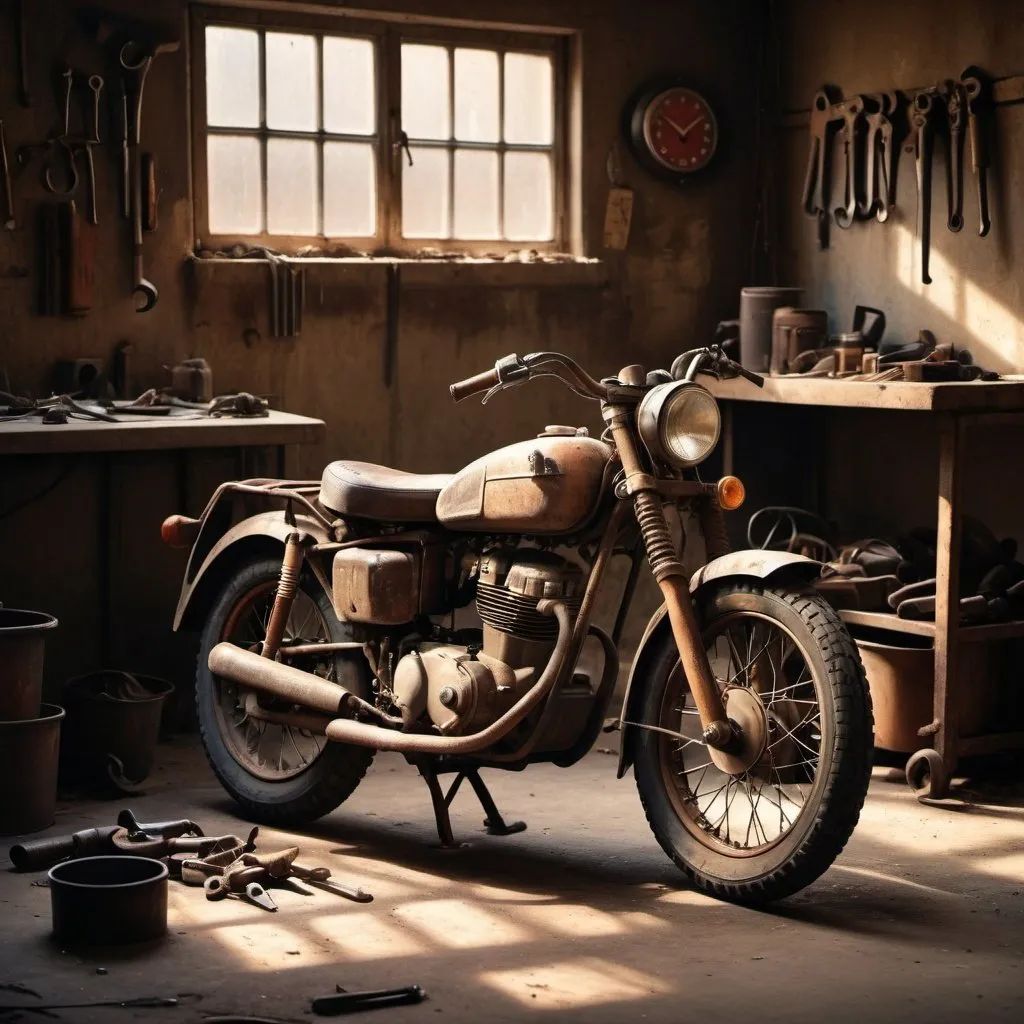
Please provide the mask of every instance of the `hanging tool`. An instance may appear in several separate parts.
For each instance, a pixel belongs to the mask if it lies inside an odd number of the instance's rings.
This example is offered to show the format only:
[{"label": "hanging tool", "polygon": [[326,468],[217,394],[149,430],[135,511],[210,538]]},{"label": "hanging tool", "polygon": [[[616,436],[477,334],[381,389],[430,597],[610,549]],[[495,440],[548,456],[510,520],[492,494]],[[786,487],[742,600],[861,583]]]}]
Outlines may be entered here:
[{"label": "hanging tool", "polygon": [[844,205],[835,209],[834,213],[837,226],[847,230],[853,223],[860,204],[857,196],[858,174],[858,162],[857,155],[860,148],[860,128],[865,108],[864,96],[855,96],[840,103],[844,123],[843,136],[845,166]]},{"label": "hanging tool", "polygon": [[948,230],[955,233],[961,231],[964,225],[963,208],[963,169],[964,127],[967,111],[967,96],[965,86],[960,82],[947,81],[943,88],[946,105],[948,124],[947,184]]},{"label": "hanging tool", "polygon": [[64,302],[64,312],[74,316],[84,316],[92,309],[95,261],[95,236],[90,227],[83,224],[73,199],[61,205],[64,222],[63,228],[67,266],[65,277],[66,291]]},{"label": "hanging tool", "polygon": [[31,97],[29,85],[28,65],[27,14],[28,0],[19,0],[17,10],[18,56],[19,100],[21,105],[27,108],[31,106]]},{"label": "hanging tool", "polygon": [[967,96],[968,120],[973,166],[977,181],[980,226],[978,235],[983,238],[989,233],[991,226],[988,195],[988,169],[991,164],[988,143],[988,122],[991,106],[991,84],[979,68],[973,66],[966,69],[960,78]]},{"label": "hanging tool", "polygon": [[926,89],[914,95],[911,113],[912,137],[912,150],[914,154],[918,196],[918,229],[921,258],[921,281],[929,285],[932,281],[929,270],[930,252],[931,191],[933,139],[933,121],[936,93],[935,89]]},{"label": "hanging tool", "polygon": [[883,223],[887,220],[896,200],[895,188],[898,149],[895,144],[893,118],[899,108],[900,100],[897,91],[864,97],[872,109],[865,113],[866,128],[865,147],[865,170],[866,174],[864,202],[857,210],[865,218],[875,216],[878,221]]},{"label": "hanging tool", "polygon": [[[44,168],[44,184],[49,191],[61,197],[66,197],[76,193],[79,181],[79,176],[70,135],[70,111],[74,77],[73,69],[68,66],[62,75],[64,82],[62,131],[60,135],[49,139],[45,145],[47,151]],[[58,175],[54,173],[63,162],[63,172]],[[56,184],[58,177],[63,180],[64,187],[60,187]]]},{"label": "hanging tool", "polygon": [[102,76],[94,74],[89,77],[88,84],[93,96],[92,101],[92,126],[91,135],[84,145],[86,164],[86,173],[88,189],[89,217],[90,223],[94,225],[98,224],[98,210],[97,205],[95,167],[93,147],[101,142],[100,135],[100,99],[104,83]]},{"label": "hanging tool", "polygon": [[9,166],[3,123],[0,119],[0,169],[3,175],[5,210],[5,230],[14,230],[16,226],[13,199],[12,184]]},{"label": "hanging tool", "polygon": [[814,95],[810,119],[810,132],[811,140],[803,193],[803,207],[806,214],[817,219],[819,245],[821,249],[828,249],[829,192],[831,159],[831,139],[836,129],[843,121],[843,115],[838,105],[839,101],[838,91],[834,87],[825,86]]},{"label": "hanging tool", "polygon": [[131,219],[130,142],[130,128],[128,110],[128,99],[126,83],[122,77],[121,84],[121,99],[123,132],[121,146],[121,201],[122,216],[126,219]]},{"label": "hanging tool", "polygon": [[371,1009],[415,1004],[420,1002],[427,996],[420,985],[411,985],[405,987],[383,990],[356,992],[340,992],[336,994],[313,999],[311,1005],[312,1013],[322,1016],[337,1016]]},{"label": "hanging tool", "polygon": [[155,158],[152,153],[144,152],[141,158],[143,189],[143,229],[149,233],[157,229],[158,223],[158,205]]}]

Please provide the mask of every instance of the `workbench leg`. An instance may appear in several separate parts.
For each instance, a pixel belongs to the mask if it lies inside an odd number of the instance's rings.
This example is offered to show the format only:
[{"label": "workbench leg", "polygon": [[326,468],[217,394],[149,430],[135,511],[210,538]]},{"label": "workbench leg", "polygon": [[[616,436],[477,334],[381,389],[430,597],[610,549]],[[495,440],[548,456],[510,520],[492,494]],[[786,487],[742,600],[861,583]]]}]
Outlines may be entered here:
[{"label": "workbench leg", "polygon": [[934,717],[939,726],[934,743],[945,770],[943,779],[933,779],[931,797],[944,797],[958,759],[957,689],[959,684],[958,668],[960,639],[959,619],[960,565],[962,528],[963,425],[958,417],[950,415],[943,419],[940,430],[939,473],[936,556],[936,593],[934,659]]},{"label": "workbench leg", "polygon": [[112,659],[113,649],[113,560],[115,530],[113,522],[113,504],[112,455],[100,454],[97,460],[97,579],[99,594],[99,645],[100,667],[104,669],[113,667]]}]

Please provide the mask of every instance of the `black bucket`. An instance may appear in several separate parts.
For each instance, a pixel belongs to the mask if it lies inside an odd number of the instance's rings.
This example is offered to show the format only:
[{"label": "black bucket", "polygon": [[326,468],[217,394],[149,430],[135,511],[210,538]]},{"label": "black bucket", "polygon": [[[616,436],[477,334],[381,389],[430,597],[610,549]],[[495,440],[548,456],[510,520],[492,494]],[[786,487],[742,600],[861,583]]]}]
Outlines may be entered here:
[{"label": "black bucket", "polygon": [[0,721],[0,835],[17,835],[39,831],[52,825],[55,817],[58,759],[62,719],[65,715],[64,708],[44,703],[40,709],[43,715],[20,721]]},{"label": "black bucket", "polygon": [[0,608],[0,721],[21,721],[39,718],[41,704],[45,637],[45,632],[58,626],[57,619],[45,613],[25,610]]},{"label": "black bucket", "polygon": [[54,866],[48,873],[50,884],[53,931],[56,940],[72,945],[117,945],[154,940],[166,935],[168,867],[160,861],[136,856],[98,856],[71,860]]}]

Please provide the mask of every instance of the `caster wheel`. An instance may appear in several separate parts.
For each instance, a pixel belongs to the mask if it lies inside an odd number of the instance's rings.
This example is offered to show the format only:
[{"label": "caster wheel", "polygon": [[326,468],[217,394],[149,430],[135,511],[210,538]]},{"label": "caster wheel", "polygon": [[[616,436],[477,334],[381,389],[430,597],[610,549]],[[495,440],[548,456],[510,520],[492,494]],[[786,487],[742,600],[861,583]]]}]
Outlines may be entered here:
[{"label": "caster wheel", "polygon": [[941,799],[947,795],[949,779],[943,760],[935,749],[925,748],[914,753],[907,762],[905,771],[908,784],[919,799]]}]

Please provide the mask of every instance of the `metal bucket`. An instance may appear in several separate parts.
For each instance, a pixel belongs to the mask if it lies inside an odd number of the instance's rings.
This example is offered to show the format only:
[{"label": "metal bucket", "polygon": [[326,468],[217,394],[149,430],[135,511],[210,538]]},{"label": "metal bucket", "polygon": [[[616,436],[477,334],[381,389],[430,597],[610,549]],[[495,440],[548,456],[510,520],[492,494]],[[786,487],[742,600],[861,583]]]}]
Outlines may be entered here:
[{"label": "metal bucket", "polygon": [[36,718],[40,715],[45,637],[46,631],[56,627],[57,619],[45,613],[25,610],[0,608],[0,721],[22,721]]},{"label": "metal bucket", "polygon": [[160,861],[136,856],[98,856],[65,861],[49,870],[53,932],[56,939],[69,944],[113,945],[154,940],[163,936],[167,929],[167,891],[168,867]]},{"label": "metal bucket", "polygon": [[41,707],[42,716],[14,722],[0,721],[0,835],[15,835],[39,831],[53,824],[55,816],[58,758],[60,741],[61,721],[65,716],[64,708],[44,703]]},{"label": "metal bucket", "polygon": [[770,370],[772,350],[772,324],[774,311],[780,307],[799,307],[803,294],[802,288],[771,287],[746,287],[742,289],[740,303],[740,339],[739,343],[740,361],[743,366],[758,373],[767,374]]}]

